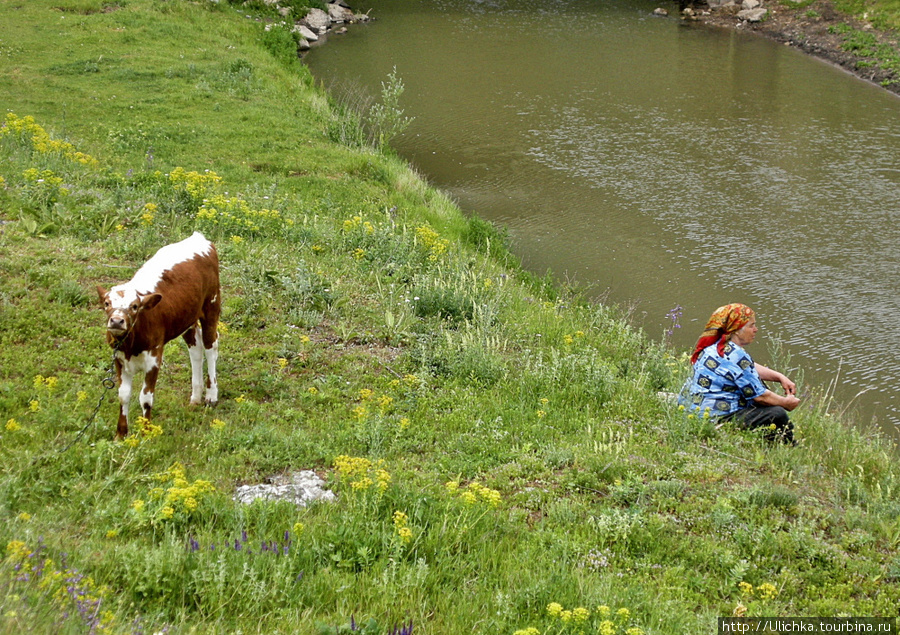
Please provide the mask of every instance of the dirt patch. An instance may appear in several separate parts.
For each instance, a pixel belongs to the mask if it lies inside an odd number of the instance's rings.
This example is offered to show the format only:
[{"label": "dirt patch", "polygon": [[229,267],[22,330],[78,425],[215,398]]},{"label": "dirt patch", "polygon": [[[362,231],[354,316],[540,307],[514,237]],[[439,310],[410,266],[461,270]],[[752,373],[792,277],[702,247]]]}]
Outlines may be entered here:
[{"label": "dirt patch", "polygon": [[839,66],[865,80],[876,84],[895,94],[900,94],[900,41],[896,33],[878,31],[868,22],[850,17],[835,10],[830,0],[817,0],[798,9],[771,2],[762,5],[769,11],[761,22],[749,22],[738,17],[741,5],[713,8],[698,4],[688,9],[684,18],[713,26],[756,33],[798,49]]}]

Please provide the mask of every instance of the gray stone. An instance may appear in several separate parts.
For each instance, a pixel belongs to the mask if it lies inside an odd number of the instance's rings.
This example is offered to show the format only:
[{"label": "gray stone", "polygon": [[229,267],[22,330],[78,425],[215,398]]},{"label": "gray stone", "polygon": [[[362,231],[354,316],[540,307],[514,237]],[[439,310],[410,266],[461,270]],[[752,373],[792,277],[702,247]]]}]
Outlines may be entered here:
[{"label": "gray stone", "polygon": [[234,500],[244,504],[249,504],[257,500],[264,500],[287,501],[302,507],[314,501],[333,501],[337,499],[333,492],[324,488],[324,482],[312,470],[306,470],[293,473],[289,475],[272,477],[267,483],[255,485],[244,485],[237,488],[234,495]]},{"label": "gray stone", "polygon": [[310,42],[314,42],[318,40],[319,36],[315,33],[308,27],[302,24],[294,25],[293,31],[300,34],[306,41]]},{"label": "gray stone", "polygon": [[320,35],[326,32],[331,23],[331,19],[327,13],[319,9],[313,8],[309,12],[301,22]]},{"label": "gray stone", "polygon": [[737,17],[748,22],[759,22],[763,20],[768,13],[768,10],[764,8],[755,8],[757,9],[743,10],[738,12]]},{"label": "gray stone", "polygon": [[339,23],[349,22],[353,21],[354,16],[353,11],[338,4],[328,4],[328,15],[332,22]]},{"label": "gray stone", "polygon": [[656,16],[664,17],[668,16],[668,11],[665,9],[661,8],[657,7],[659,8],[654,9],[652,13]]},{"label": "gray stone", "polygon": [[743,0],[741,7],[742,10],[752,10],[760,7],[762,3],[758,0]]}]

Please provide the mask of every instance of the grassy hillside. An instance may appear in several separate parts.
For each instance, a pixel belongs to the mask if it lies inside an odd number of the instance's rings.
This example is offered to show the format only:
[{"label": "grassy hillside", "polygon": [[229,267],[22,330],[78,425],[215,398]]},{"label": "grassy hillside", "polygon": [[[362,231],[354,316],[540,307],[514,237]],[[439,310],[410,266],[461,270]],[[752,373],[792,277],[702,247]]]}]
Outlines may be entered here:
[{"label": "grassy hillside", "polygon": [[[771,447],[758,438],[688,416],[656,393],[677,388],[686,370],[684,360],[629,325],[623,313],[523,272],[505,251],[502,234],[483,221],[470,219],[387,150],[371,146],[356,114],[331,103],[295,56],[288,31],[264,28],[264,9],[177,0],[10,0],[0,3],[0,92],[6,121],[0,132],[0,612],[2,632],[225,633],[413,632],[417,634],[712,633],[716,616],[897,616],[900,593],[900,484],[894,446],[873,432],[859,431],[825,393],[795,412],[800,448]],[[220,357],[220,405],[189,409],[189,361],[181,341],[168,346],[151,423],[137,422],[126,442],[114,442],[115,390],[103,386],[111,358],[94,289],[126,280],[157,248],[199,229],[216,242],[222,263],[224,310]],[[284,502],[243,505],[232,500],[236,486],[308,468],[322,475],[339,500],[300,508]]]},{"label": "grassy hillside", "polygon": [[835,5],[838,10],[859,18],[871,21],[876,28],[888,30],[895,32],[900,30],[900,2],[896,0],[836,0]]}]

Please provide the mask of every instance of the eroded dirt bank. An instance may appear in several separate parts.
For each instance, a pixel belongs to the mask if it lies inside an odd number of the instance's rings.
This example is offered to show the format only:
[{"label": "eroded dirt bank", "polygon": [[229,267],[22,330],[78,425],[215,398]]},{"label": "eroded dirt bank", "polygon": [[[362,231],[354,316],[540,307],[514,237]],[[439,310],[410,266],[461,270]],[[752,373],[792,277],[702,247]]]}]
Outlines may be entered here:
[{"label": "eroded dirt bank", "polygon": [[862,79],[872,82],[896,94],[900,94],[900,40],[896,33],[879,31],[866,21],[850,17],[835,10],[830,0],[817,0],[813,3],[796,9],[772,2],[762,5],[769,11],[761,21],[753,22],[738,16],[742,9],[740,4],[715,8],[698,4],[686,10],[682,18],[717,27],[736,29],[753,32],[800,49],[809,54],[838,65]]}]

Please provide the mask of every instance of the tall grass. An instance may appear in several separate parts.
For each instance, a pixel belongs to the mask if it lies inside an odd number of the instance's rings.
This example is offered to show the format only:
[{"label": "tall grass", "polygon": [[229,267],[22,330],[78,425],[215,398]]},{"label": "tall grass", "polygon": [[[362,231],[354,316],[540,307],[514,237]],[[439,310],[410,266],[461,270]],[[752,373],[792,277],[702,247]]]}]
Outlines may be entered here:
[{"label": "tall grass", "polygon": [[[900,496],[892,443],[859,427],[825,399],[811,399],[795,414],[800,448],[772,447],[752,435],[689,416],[656,394],[679,389],[685,369],[675,352],[631,326],[624,311],[520,270],[505,248],[503,232],[460,211],[391,153],[333,126],[345,113],[314,86],[302,64],[274,54],[262,33],[269,8],[139,0],[114,4],[38,1],[0,8],[1,33],[18,43],[1,57],[0,89],[10,110],[0,131],[0,400],[0,622],[3,630],[74,632],[252,632],[579,633],[710,633],[721,615],[897,615]],[[125,442],[113,443],[115,392],[102,384],[110,358],[92,288],[125,280],[157,248],[198,230],[216,240],[222,264],[223,311],[218,408],[188,408],[189,361],[178,341],[168,347],[151,422],[142,422]],[[339,500],[300,508],[284,502],[237,503],[235,486],[302,469],[316,469]]]}]

